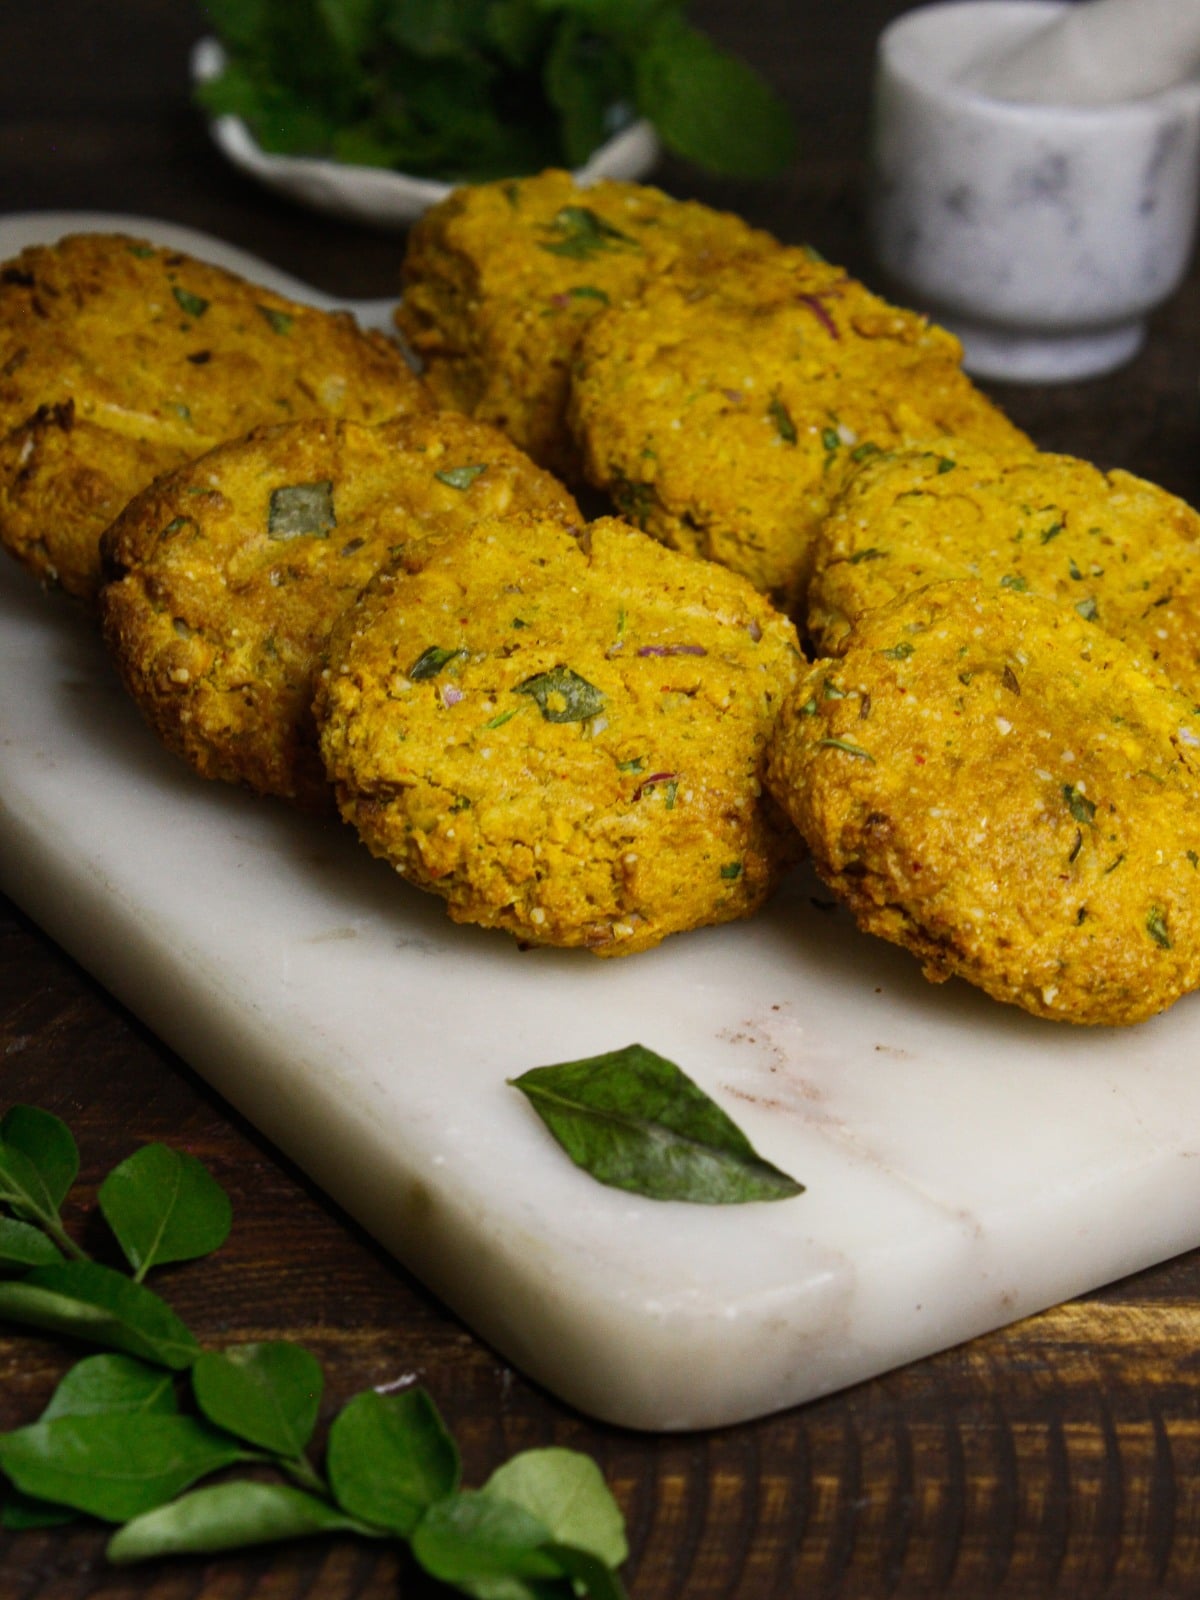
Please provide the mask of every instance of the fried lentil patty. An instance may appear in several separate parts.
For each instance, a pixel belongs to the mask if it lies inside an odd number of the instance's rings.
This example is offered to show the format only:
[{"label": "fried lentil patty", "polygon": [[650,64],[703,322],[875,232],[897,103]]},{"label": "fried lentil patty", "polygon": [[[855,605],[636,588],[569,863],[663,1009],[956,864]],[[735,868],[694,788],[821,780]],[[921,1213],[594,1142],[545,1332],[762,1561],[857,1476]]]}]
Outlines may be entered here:
[{"label": "fried lentil patty", "polygon": [[1175,495],[1123,471],[1104,472],[1084,461],[1058,454],[999,454],[961,440],[941,440],[934,450],[883,454],[864,464],[833,506],[817,537],[808,606],[808,630],[821,653],[837,654],[864,613],[936,578],[959,577],[1051,598],[1120,637],[1146,662],[1155,664],[1179,691],[1200,699],[1200,516]]},{"label": "fried lentil patty", "polygon": [[655,188],[608,180],[580,189],[566,172],[552,170],[534,177],[460,188],[424,215],[411,232],[403,269],[403,299],[397,315],[400,328],[425,365],[427,381],[440,402],[497,424],[532,456],[570,482],[579,480],[579,461],[564,418],[569,370],[580,334],[597,310],[635,298],[646,284],[672,269],[703,276],[719,263],[776,247],[774,239],[731,215],[671,198]]},{"label": "fried lentil patty", "polygon": [[425,413],[374,426],[316,418],[258,430],[162,477],[136,497],[103,537],[103,554],[110,580],[99,597],[104,636],[127,689],[161,738],[200,773],[310,805],[331,806],[310,712],[314,664],[336,619],[385,561],[418,565],[433,541],[478,519],[528,510],[578,524],[582,519],[570,495],[495,429],[453,413]]},{"label": "fried lentil patty", "polygon": [[576,537],[559,522],[528,517],[476,524],[440,543],[418,573],[383,572],[335,627],[316,705],[323,753],[344,814],[370,848],[414,883],[444,896],[452,919],[505,929],[532,944],[587,947],[604,956],[644,950],[674,932],[746,916],[759,905],[796,848],[792,831],[761,793],[759,770],[768,731],[800,664],[794,628],[741,578],[667,551],[617,519],[600,519]]},{"label": "fried lentil patty", "polygon": [[34,576],[89,601],[99,582],[98,537],[129,500],[154,476],[260,424],[326,413],[370,422],[427,408],[431,401],[395,346],[380,334],[361,331],[350,317],[299,305],[210,264],[119,234],[70,235],[54,245],[31,247],[0,267],[0,540]]},{"label": "fried lentil patty", "polygon": [[1121,642],[1069,610],[1036,596],[946,580],[866,613],[836,659],[816,661],[783,708],[769,759],[767,782],[808,843],[818,872],[868,930],[913,951],[935,983],[955,974],[1042,1017],[1088,1024],[1136,1023],[1163,1009],[1200,982],[1200,722],[1191,703],[1148,674]]},{"label": "fried lentil patty", "polygon": [[583,454],[586,477],[642,528],[675,548],[725,564],[790,606],[807,582],[816,529],[847,474],[871,452],[953,431],[1015,450],[1033,446],[964,376],[957,340],[917,315],[888,305],[840,270],[799,249],[781,248],[708,275],[699,285],[659,280],[632,303],[602,311],[590,320],[572,375],[570,419]]}]

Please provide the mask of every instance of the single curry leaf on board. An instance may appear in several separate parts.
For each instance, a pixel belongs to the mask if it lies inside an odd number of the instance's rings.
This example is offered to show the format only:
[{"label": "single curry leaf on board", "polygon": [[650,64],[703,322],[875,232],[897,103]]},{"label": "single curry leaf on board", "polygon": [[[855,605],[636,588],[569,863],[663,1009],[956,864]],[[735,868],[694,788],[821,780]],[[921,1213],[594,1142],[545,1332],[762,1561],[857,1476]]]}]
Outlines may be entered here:
[{"label": "single curry leaf on board", "polygon": [[0,1435],[0,1466],[22,1493],[71,1507],[108,1521],[123,1522],[166,1502],[204,1476],[246,1457],[239,1443],[200,1420],[181,1415],[152,1412],[127,1412],[63,1416]]},{"label": "single curry leaf on board", "polygon": [[289,1485],[241,1480],[202,1487],[130,1520],[111,1537],[106,1551],[113,1563],[126,1564],[167,1555],[211,1553],[320,1534],[351,1532],[379,1537],[379,1530],[367,1527],[316,1496]]},{"label": "single curry leaf on board", "polygon": [[34,1269],[19,1280],[0,1282],[0,1322],[8,1321],[97,1343],[173,1370],[183,1370],[192,1364],[201,1351],[192,1334],[166,1303],[146,1287],[105,1266],[90,1262],[66,1262]]},{"label": "single curry leaf on board", "polygon": [[295,1459],[305,1450],[316,1424],[323,1385],[323,1374],[319,1361],[301,1346],[283,1341],[265,1341],[229,1347],[223,1352],[204,1352],[192,1368],[193,1391],[202,1412],[212,1422],[243,1439],[280,1456]]},{"label": "single curry leaf on board", "polygon": [[225,1243],[231,1224],[232,1213],[229,1198],[198,1159],[160,1143],[146,1144],[109,1173],[98,1193],[100,1208],[139,1280],[154,1266],[207,1255]]},{"label": "single curry leaf on board", "polygon": [[360,1519],[409,1537],[429,1507],[454,1492],[458,1485],[460,1468],[458,1451],[428,1393],[418,1386],[385,1396],[369,1389],[351,1400],[335,1419],[330,1430],[326,1465],[333,1494],[343,1509]]},{"label": "single curry leaf on board", "polygon": [[718,1105],[671,1062],[637,1043],[621,1049],[578,1061],[531,1069],[510,1082],[524,1093],[568,1156],[600,1182],[649,1197],[719,1205],[790,1198],[804,1191],[802,1185],[759,1156],[740,1130]]}]

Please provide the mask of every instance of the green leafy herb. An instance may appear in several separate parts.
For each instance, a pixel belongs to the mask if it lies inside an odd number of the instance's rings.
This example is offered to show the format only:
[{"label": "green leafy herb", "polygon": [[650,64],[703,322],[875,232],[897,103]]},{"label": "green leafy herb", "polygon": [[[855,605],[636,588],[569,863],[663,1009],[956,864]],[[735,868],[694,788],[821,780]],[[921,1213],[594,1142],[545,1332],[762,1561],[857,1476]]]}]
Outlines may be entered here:
[{"label": "green leafy herb", "polygon": [[875,759],[867,750],[847,740],[831,737],[824,737],[817,741],[819,746],[832,748],[858,759],[873,763]]},{"label": "green leafy herb", "polygon": [[1172,948],[1172,940],[1168,930],[1166,913],[1163,908],[1154,904],[1147,913],[1145,924],[1146,930],[1154,942],[1161,948],[1168,950]]},{"label": "green leafy herb", "polygon": [[467,652],[460,647],[448,648],[437,646],[429,646],[417,659],[409,669],[408,676],[412,681],[423,681],[435,678],[451,661],[465,656]]},{"label": "green leafy herb", "polygon": [[735,861],[724,865],[720,869],[720,878],[730,881],[736,881],[741,877],[743,870],[743,864],[739,861]]},{"label": "green leafy herb", "polygon": [[560,209],[546,230],[547,237],[540,242],[541,248],[549,253],[579,260],[589,259],[606,252],[640,250],[638,242],[603,219],[592,208],[570,204]]},{"label": "green leafy herb", "polygon": [[604,693],[568,667],[559,666],[524,680],[513,692],[532,697],[546,722],[567,723],[587,720],[601,712],[606,700]]},{"label": "green leafy herb", "polygon": [[1075,604],[1074,608],[1081,618],[1086,621],[1096,621],[1098,616],[1098,607],[1095,597],[1089,597]]},{"label": "green leafy herb", "polygon": [[209,301],[183,288],[173,285],[172,293],[179,306],[187,315],[198,319],[208,310]]},{"label": "green leafy herb", "polygon": [[[685,20],[686,0],[505,0],[492,4],[421,0],[408,4],[299,4],[294,0],[207,0],[205,9],[228,57],[221,75],[198,88],[198,99],[210,113],[241,116],[267,151],[321,156],[455,180],[501,178],[554,166],[580,167],[596,147],[639,115],[649,119],[672,152],[722,174],[751,177],[777,172],[793,158],[794,129],[783,103],[747,65],[723,52]],[[520,208],[520,185],[506,188],[510,205]]]},{"label": "green leafy herb", "polygon": [[1088,824],[1094,822],[1096,804],[1085,796],[1075,785],[1065,784],[1062,791],[1063,796],[1072,817],[1077,823]]},{"label": "green leafy herb", "polygon": [[437,471],[433,474],[437,480],[455,489],[462,491],[468,489],[481,474],[487,470],[487,463],[465,465]]},{"label": "green leafy herb", "polygon": [[483,728],[489,731],[500,727],[516,716],[521,707],[509,709],[494,716],[483,724]]},{"label": "green leafy herb", "polygon": [[304,1348],[286,1342],[269,1341],[234,1346],[222,1352],[203,1352],[192,1368],[192,1383],[197,1403],[209,1421],[241,1439],[291,1461],[303,1455],[316,1423],[323,1381],[320,1365]]},{"label": "green leafy herb", "polygon": [[746,1138],[722,1109],[674,1064],[639,1044],[594,1057],[532,1069],[511,1082],[524,1093],[558,1142],[574,1162],[602,1183],[653,1198],[719,1204],[788,1198],[802,1192],[802,1186],[757,1155]]},{"label": "green leafy herb", "polygon": [[0,1467],[22,1492],[113,1522],[123,1522],[161,1504],[203,1477],[246,1456],[238,1443],[191,1416],[149,1411],[67,1415],[0,1435]]},{"label": "green leafy herb", "polygon": [[855,564],[887,558],[888,551],[874,547],[869,547],[852,554],[849,558],[850,564]]},{"label": "green leafy herb", "polygon": [[[58,1212],[78,1172],[75,1144],[62,1121],[35,1108],[16,1106],[0,1124],[0,1244],[6,1269],[21,1275],[0,1283],[0,1319],[109,1346],[70,1367],[38,1420],[0,1435],[0,1471],[8,1481],[0,1523],[7,1529],[52,1527],[81,1512],[118,1525],[107,1546],[113,1563],[130,1563],[177,1554],[203,1554],[331,1533],[407,1540],[419,1564],[479,1600],[534,1600],[574,1594],[623,1600],[615,1569],[628,1555],[621,1513],[594,1463],[570,1450],[525,1451],[498,1469],[481,1490],[462,1490],[458,1451],[430,1396],[418,1386],[387,1395],[367,1389],[333,1418],[323,1470],[307,1457],[324,1386],[320,1363],[299,1345],[271,1340],[205,1352],[167,1304],[137,1279],[165,1262],[188,1259],[216,1248],[228,1232],[229,1200],[197,1161],[158,1144],[146,1145],[111,1172],[99,1189],[99,1203],[136,1277],[88,1261],[64,1233]],[[202,1478],[250,1463],[256,1476],[203,1485]],[[63,1261],[60,1244],[77,1259]]]},{"label": "green leafy herb", "polygon": [[337,523],[334,507],[332,481],[324,481],[281,486],[270,492],[268,514],[268,534],[271,539],[284,540],[302,536],[325,537]]},{"label": "green leafy herb", "polygon": [[120,1565],[177,1554],[201,1554],[231,1550],[314,1535],[344,1532],[380,1537],[382,1533],[341,1512],[322,1497],[286,1484],[239,1480],[201,1488],[131,1519],[111,1537],[107,1549],[109,1560]]},{"label": "green leafy herb", "polygon": [[999,582],[999,587],[1018,593],[1027,592],[1028,582],[1024,576],[1011,574],[1003,575]]},{"label": "green leafy herb", "polygon": [[99,1206],[134,1271],[135,1281],[141,1281],[151,1267],[167,1262],[192,1259],[212,1252],[225,1242],[231,1223],[231,1209],[227,1196],[200,1161],[160,1143],[146,1145],[112,1171],[99,1190]]},{"label": "green leafy herb", "polygon": [[784,402],[776,395],[768,405],[768,414],[780,438],[787,444],[795,445],[799,439],[794,421]]},{"label": "green leafy herb", "polygon": [[49,1421],[60,1416],[156,1411],[174,1413],[178,1407],[172,1376],[169,1371],[118,1353],[102,1353],[83,1358],[70,1369],[59,1383],[40,1420]]},{"label": "green leafy herb", "polygon": [[96,1343],[175,1370],[187,1369],[200,1353],[196,1341],[166,1303],[149,1289],[96,1262],[77,1260],[33,1268],[21,1279],[0,1283],[0,1318]]},{"label": "green leafy herb", "polygon": [[257,309],[274,332],[279,335],[285,336],[291,333],[295,319],[294,314],[258,303]]},{"label": "green leafy herb", "polygon": [[24,1222],[12,1217],[0,1217],[0,1270],[8,1271],[14,1268],[23,1268],[54,1263],[63,1259],[56,1243],[33,1224]]},{"label": "green leafy herb", "polygon": [[408,1538],[428,1510],[458,1488],[460,1472],[459,1453],[427,1393],[416,1386],[385,1397],[369,1390],[353,1399],[337,1417],[330,1431],[328,1462],[330,1480],[340,1505],[357,1517]]},{"label": "green leafy herb", "polygon": [[12,1107],[0,1122],[0,1204],[7,1204],[18,1218],[36,1224],[61,1249],[70,1254],[80,1254],[63,1229],[58,1211],[76,1176],[79,1162],[77,1147],[69,1130],[60,1119],[38,1108],[20,1105]]},{"label": "green leafy herb", "polygon": [[[558,1592],[558,1585],[546,1590],[538,1580],[575,1579],[580,1587],[565,1592],[584,1593],[598,1600],[620,1600],[623,1590],[613,1571],[628,1555],[622,1517],[595,1464],[577,1452],[553,1447],[524,1451],[496,1471],[481,1491],[465,1491],[443,1499],[432,1508],[413,1536],[413,1553],[427,1572],[474,1595],[517,1597]],[[512,1587],[514,1579],[525,1580],[519,1588]]]},{"label": "green leafy herb", "polygon": [[195,536],[200,532],[198,521],[188,516],[176,515],[161,529],[160,538],[167,538],[172,537],[186,528],[190,528]]},{"label": "green leafy herb", "polygon": [[898,661],[908,659],[914,652],[915,647],[910,641],[902,640],[895,645],[884,649],[880,652],[886,659]]}]

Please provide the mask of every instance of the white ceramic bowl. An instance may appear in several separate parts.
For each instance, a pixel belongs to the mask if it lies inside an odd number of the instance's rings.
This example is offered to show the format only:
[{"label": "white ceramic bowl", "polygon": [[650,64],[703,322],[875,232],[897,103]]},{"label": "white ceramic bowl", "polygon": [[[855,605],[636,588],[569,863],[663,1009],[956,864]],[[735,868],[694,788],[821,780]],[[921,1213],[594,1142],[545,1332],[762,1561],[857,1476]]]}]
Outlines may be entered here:
[{"label": "white ceramic bowl", "polygon": [[[210,121],[210,132],[219,149],[238,168],[271,189],[324,214],[386,230],[402,231],[426,210],[451,192],[452,184],[378,168],[353,166],[326,159],[275,155],[263,151],[242,119],[225,114]],[[636,181],[649,172],[660,156],[660,146],[651,124],[638,120],[601,146],[575,176],[584,184],[606,177]],[[205,37],[195,45],[190,63],[195,82],[206,82],[221,72],[226,57],[218,41]]]},{"label": "white ceramic bowl", "polygon": [[967,369],[984,377],[1047,382],[1091,376],[1116,368],[1135,354],[1144,337],[1146,314],[1176,289],[1189,262],[1195,230],[1200,152],[1200,83],[1108,105],[1062,106],[1001,101],[978,92],[962,79],[989,48],[1010,45],[1057,14],[1063,0],[953,0],[906,12],[884,31],[878,47],[871,156],[870,225],[876,257],[905,299],[960,335]]}]

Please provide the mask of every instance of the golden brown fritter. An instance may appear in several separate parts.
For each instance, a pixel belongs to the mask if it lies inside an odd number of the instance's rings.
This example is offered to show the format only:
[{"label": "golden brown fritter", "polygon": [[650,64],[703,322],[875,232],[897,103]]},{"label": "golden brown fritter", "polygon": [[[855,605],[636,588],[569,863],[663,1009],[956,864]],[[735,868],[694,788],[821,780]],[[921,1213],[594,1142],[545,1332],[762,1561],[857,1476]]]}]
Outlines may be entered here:
[{"label": "golden brown fritter", "polygon": [[1066,609],[1038,597],[951,581],[936,583],[864,615],[840,658],[814,662],[786,704],[769,759],[767,782],[806,840],[820,875],[848,903],[861,927],[914,951],[935,983],[955,974],[1038,1015],[1078,1023],[1130,1024],[1160,1011],[1200,982],[1200,721],[1189,702],[1147,674],[1121,642]]},{"label": "golden brown fritter", "polygon": [[412,230],[403,271],[404,293],[397,320],[407,340],[425,363],[428,382],[440,402],[497,424],[532,456],[570,482],[579,481],[579,461],[565,422],[568,371],[578,339],[590,318],[607,304],[622,304],[665,272],[684,269],[702,275],[729,259],[775,247],[775,241],[734,216],[673,199],[653,188],[609,180],[581,189],[566,172],[552,170],[530,178],[461,188],[425,215]]},{"label": "golden brown fritter", "polygon": [[899,451],[864,463],[836,502],[817,537],[807,625],[818,650],[838,654],[850,630],[865,612],[936,578],[959,577],[1040,595],[1069,607],[1123,639],[1145,661],[1155,663],[1175,687],[1195,700],[1200,697],[1200,516],[1176,496],[1122,471],[1105,474],[1082,460],[1055,454],[998,454],[952,438],[927,451]]},{"label": "golden brown fritter", "polygon": [[370,848],[413,882],[444,897],[454,920],[503,928],[536,945],[585,946],[604,956],[647,949],[672,932],[746,916],[759,905],[796,846],[792,832],[760,793],[759,768],[768,730],[800,664],[794,628],[740,578],[667,551],[616,519],[597,520],[578,538],[557,522],[528,517],[477,524],[441,543],[416,575],[383,572],[335,628],[316,704],[322,748],[343,812]]},{"label": "golden brown fritter", "polygon": [[348,315],[316,311],[199,260],[122,235],[80,233],[50,246],[33,246],[0,267],[0,541],[37,577],[90,601],[99,581],[98,538],[128,500],[154,476],[260,424],[326,413],[372,422],[430,407],[430,399],[395,347],[380,334],[362,332]]},{"label": "golden brown fritter", "polygon": [[529,511],[579,524],[581,516],[568,493],[493,428],[453,414],[426,413],[374,426],[317,418],[258,430],[164,476],[133,500],[103,538],[104,559],[112,580],[99,597],[104,636],[128,690],[165,743],[202,774],[314,806],[331,805],[311,718],[312,672],[332,625],[385,560],[417,565],[433,541],[479,518]]},{"label": "golden brown fritter", "polygon": [[804,588],[815,530],[848,472],[870,452],[954,432],[1012,449],[1033,447],[963,376],[957,340],[914,314],[891,307],[838,269],[799,249],[778,249],[707,276],[701,286],[662,281],[648,288],[635,303],[603,311],[589,322],[573,376],[570,414],[590,482],[608,492],[623,512],[670,546],[723,563],[790,606]]}]

